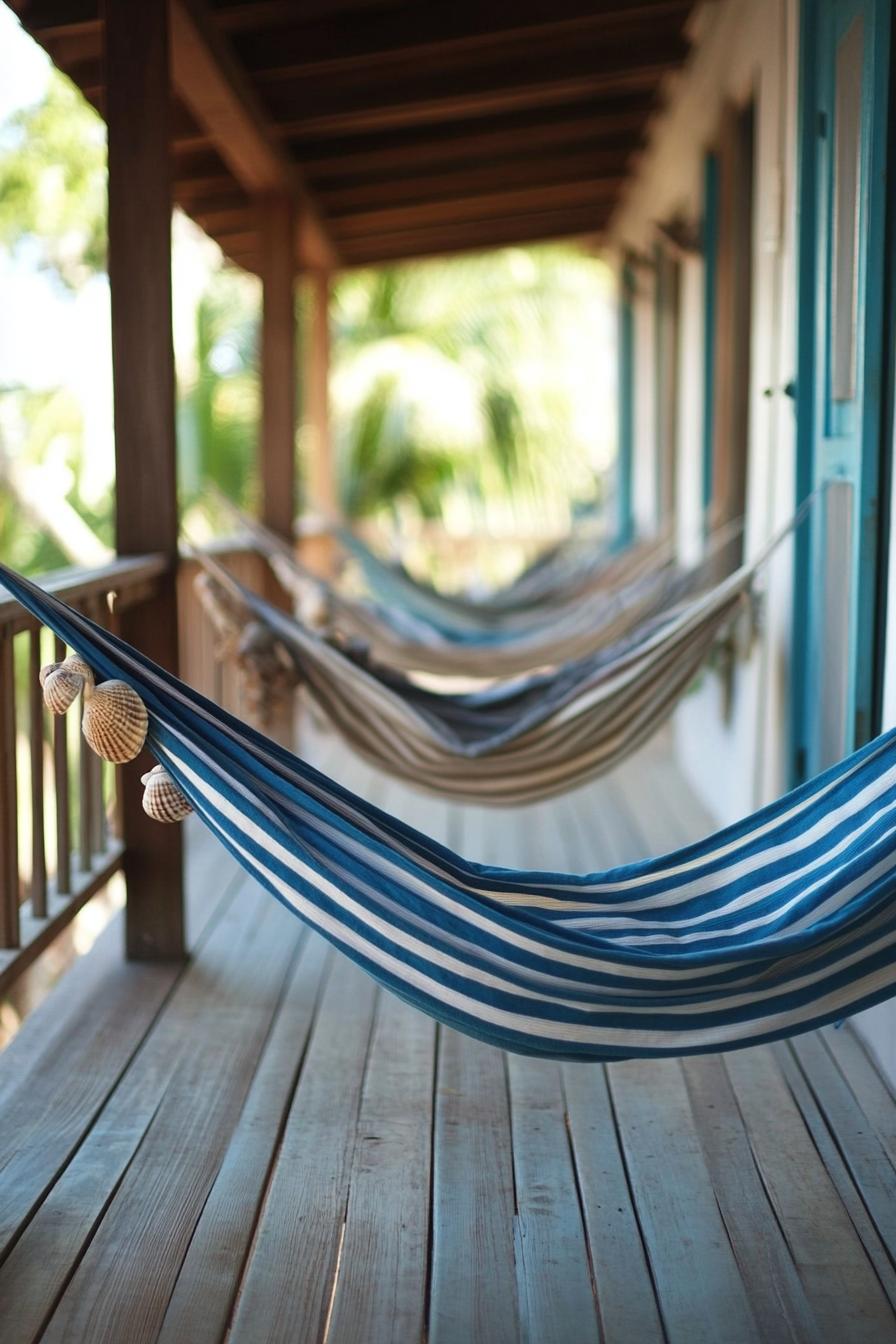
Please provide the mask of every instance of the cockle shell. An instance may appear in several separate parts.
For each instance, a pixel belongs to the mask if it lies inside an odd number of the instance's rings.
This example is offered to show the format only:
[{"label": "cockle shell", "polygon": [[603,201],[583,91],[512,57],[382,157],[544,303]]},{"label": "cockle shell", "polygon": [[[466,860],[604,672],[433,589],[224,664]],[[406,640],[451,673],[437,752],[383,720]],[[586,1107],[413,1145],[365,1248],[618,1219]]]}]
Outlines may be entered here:
[{"label": "cockle shell", "polygon": [[73,654],[63,662],[45,666],[39,673],[45,704],[57,715],[64,714],[82,690],[84,697],[82,729],[89,746],[104,760],[121,765],[135,758],[143,747],[148,729],[148,714],[141,697],[129,684],[113,678],[97,686],[91,668],[79,655]]},{"label": "cockle shell", "polygon": [[148,714],[141,697],[130,685],[120,680],[112,679],[94,687],[85,685],[82,727],[85,738],[92,749],[103,759],[120,765],[134,759],[143,747],[148,732]]},{"label": "cockle shell", "polygon": [[174,823],[182,820],[194,809],[174,781],[164,766],[156,765],[153,769],[143,776],[141,780],[145,787],[143,802],[144,811],[154,820],[165,823]]},{"label": "cockle shell", "polygon": [[45,704],[56,715],[63,715],[86,685],[93,682],[92,671],[79,655],[72,655],[63,662],[50,664],[42,668],[39,674]]}]

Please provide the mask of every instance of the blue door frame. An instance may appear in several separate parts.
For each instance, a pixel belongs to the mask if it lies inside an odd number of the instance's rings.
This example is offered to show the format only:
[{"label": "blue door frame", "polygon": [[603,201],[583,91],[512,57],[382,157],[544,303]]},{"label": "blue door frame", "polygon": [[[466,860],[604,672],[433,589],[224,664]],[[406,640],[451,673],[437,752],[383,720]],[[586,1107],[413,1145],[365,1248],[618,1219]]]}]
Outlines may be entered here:
[{"label": "blue door frame", "polygon": [[621,269],[619,301],[618,384],[617,512],[616,544],[621,548],[632,541],[634,533],[633,499],[634,447],[634,402],[635,390],[634,313],[635,275],[631,264],[625,263]]},{"label": "blue door frame", "polygon": [[708,535],[713,492],[713,460],[714,442],[717,276],[719,244],[719,162],[716,153],[708,153],[704,160],[704,204],[703,241],[704,263],[704,388],[701,499],[704,535]]},{"label": "blue door frame", "polygon": [[[801,41],[796,493],[798,503],[820,486],[828,486],[796,538],[790,783],[796,784],[867,740],[878,730],[881,563],[881,509],[883,408],[885,400],[884,341],[887,180],[891,0],[803,0]],[[855,122],[858,136],[857,187],[850,186],[849,129]],[[842,723],[831,723],[842,710]]]}]

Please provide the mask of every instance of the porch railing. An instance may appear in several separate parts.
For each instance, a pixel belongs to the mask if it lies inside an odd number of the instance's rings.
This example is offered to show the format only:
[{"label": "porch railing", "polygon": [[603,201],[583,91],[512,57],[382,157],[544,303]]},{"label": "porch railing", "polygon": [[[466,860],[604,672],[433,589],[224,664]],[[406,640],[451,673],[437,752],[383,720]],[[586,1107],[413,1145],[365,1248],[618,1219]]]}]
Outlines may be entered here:
[{"label": "porch railing", "polygon": [[[118,816],[115,768],[104,764],[87,748],[72,714],[55,719],[45,711],[37,673],[42,665],[65,658],[66,646],[0,590],[0,995],[58,937],[86,902],[106,885],[122,864],[123,846]],[[42,580],[42,586],[105,627],[115,630],[119,613],[152,597],[166,564],[163,556],[119,559],[100,569],[61,571]]]},{"label": "porch railing", "polygon": [[[89,899],[102,890],[123,864],[124,853],[118,804],[118,769],[99,760],[83,741],[74,713],[56,719],[44,709],[38,675],[41,665],[62,660],[68,651],[63,643],[0,589],[0,996],[54,942]],[[42,578],[41,585],[106,628],[115,631],[120,613],[153,597],[166,564],[162,556],[119,559],[100,569],[70,569]],[[240,671],[215,656],[215,633],[194,591],[195,561],[183,560],[177,574],[181,678],[239,717],[247,715]],[[272,578],[264,559],[238,541],[215,545],[216,554],[247,587],[268,592]]]},{"label": "porch railing", "polygon": [[[195,580],[201,569],[196,560],[181,559],[178,578],[178,610],[180,675],[182,680],[239,718],[248,718],[248,710],[242,678],[234,662],[220,659],[216,654],[216,633],[195,591]],[[244,586],[258,593],[269,594],[273,576],[266,560],[242,540],[220,539],[207,548]]]}]

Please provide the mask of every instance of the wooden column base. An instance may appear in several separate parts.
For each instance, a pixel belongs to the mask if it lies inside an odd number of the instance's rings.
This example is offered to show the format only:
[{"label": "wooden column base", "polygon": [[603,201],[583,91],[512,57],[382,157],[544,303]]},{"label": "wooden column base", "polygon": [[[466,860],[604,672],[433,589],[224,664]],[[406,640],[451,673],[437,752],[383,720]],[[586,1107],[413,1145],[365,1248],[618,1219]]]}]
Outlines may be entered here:
[{"label": "wooden column base", "polygon": [[[126,954],[129,960],[156,961],[183,960],[186,955],[182,882],[183,864],[183,827],[179,824],[163,825],[144,814],[142,803],[144,789],[140,779],[156,762],[149,751],[143,751],[137,759],[123,767],[119,775],[124,839],[126,844],[124,871],[127,887],[126,930]],[[173,575],[162,582],[159,594],[151,601],[121,614],[120,626],[122,637],[160,664],[170,668],[173,650],[176,657],[176,590]]]}]

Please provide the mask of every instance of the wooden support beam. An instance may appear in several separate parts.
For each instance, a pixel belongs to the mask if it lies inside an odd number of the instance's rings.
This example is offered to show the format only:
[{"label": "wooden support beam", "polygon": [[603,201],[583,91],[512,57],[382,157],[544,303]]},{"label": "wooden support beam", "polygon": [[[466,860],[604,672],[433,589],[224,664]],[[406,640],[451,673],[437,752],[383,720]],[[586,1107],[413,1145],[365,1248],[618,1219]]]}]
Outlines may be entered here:
[{"label": "wooden support beam", "polygon": [[333,215],[333,231],[340,240],[359,237],[372,238],[377,235],[429,227],[440,227],[504,217],[514,218],[537,211],[560,211],[580,208],[605,209],[616,199],[622,178],[578,181],[427,201]]},{"label": "wooden support beam", "polygon": [[[257,201],[258,227],[263,298],[261,330],[261,404],[260,473],[262,490],[261,515],[263,523],[292,544],[296,506],[296,315],[295,304],[296,254],[294,204],[290,196],[266,194]],[[294,745],[294,707],[290,698],[274,709],[265,731],[288,749]],[[290,611],[291,600],[268,565],[262,565],[264,595],[271,603]]]},{"label": "wooden support beam", "polygon": [[255,94],[203,0],[171,0],[171,59],[173,83],[181,100],[207,133],[226,164],[250,195],[273,193],[291,196],[301,203],[305,226],[300,240],[305,250],[299,259],[303,265],[333,267],[339,262],[318,208],[276,136]]},{"label": "wooden support beam", "polygon": [[515,245],[573,238],[588,238],[594,241],[606,227],[610,211],[609,203],[603,207],[581,207],[555,211],[547,210],[501,218],[415,228],[388,234],[341,240],[340,247],[346,267],[365,267],[385,264],[392,259],[396,261],[454,255],[463,252],[475,252]]},{"label": "wooden support beam", "polygon": [[[306,511],[333,518],[339,513],[338,494],[330,437],[328,385],[330,354],[329,311],[330,277],[326,272],[315,272],[307,278],[307,294],[310,307],[303,353],[303,457],[304,475],[302,495]],[[328,535],[303,538],[302,557],[313,567],[326,575],[332,572],[334,547]]]},{"label": "wooden support beam", "polygon": [[241,63],[248,74],[302,79],[325,71],[331,75],[357,69],[380,70],[384,61],[408,63],[420,73],[430,73],[495,52],[507,54],[513,47],[542,50],[544,54],[592,40],[612,41],[622,35],[633,42],[648,32],[680,33],[693,6],[691,0],[553,0],[454,0],[448,5],[415,4],[354,15],[349,22],[344,15],[332,14],[304,24],[296,18],[245,32],[235,43]]},{"label": "wooden support beam", "polygon": [[[168,140],[169,77],[167,0],[104,0],[109,177],[109,261],[115,406],[117,548],[121,556],[160,551],[170,562],[155,598],[120,614],[120,633],[170,671],[178,671],[176,588],[178,525],[176,485],[175,396],[171,301],[171,203]],[[184,956],[181,828],[153,823],[143,812],[140,776],[154,761],[144,753],[121,771],[123,831],[128,899],[126,926],[127,956],[137,960],[175,960]]]},{"label": "wooden support beam", "polygon": [[292,200],[284,195],[265,195],[259,201],[259,224],[263,294],[263,309],[261,339],[261,391],[262,413],[261,452],[262,522],[286,539],[292,542],[295,511],[296,330],[294,295],[295,267],[295,227]]},{"label": "wooden support beam", "polygon": [[[613,192],[625,173],[629,150],[614,149],[601,152],[569,153],[558,151],[450,170],[445,168],[424,174],[383,175],[374,179],[349,180],[330,184],[326,191],[327,206],[332,215],[405,204],[419,205],[428,202],[447,201],[550,185],[562,187],[575,183],[591,185],[609,178]],[[206,202],[198,199],[197,209],[200,213]],[[216,197],[208,202],[218,209]]]},{"label": "wooden support beam", "polygon": [[276,104],[280,134],[289,137],[323,137],[436,124],[453,120],[507,114],[633,94],[655,94],[672,61],[684,56],[684,42],[644,38],[638,42],[634,61],[630,42],[597,50],[587,48],[550,61],[527,60],[476,67],[460,82],[455,72],[419,78],[406,70],[351,80],[308,78],[298,88],[273,86],[267,94]]},{"label": "wooden support beam", "polygon": [[538,152],[571,151],[576,148],[596,151],[639,143],[653,101],[649,93],[626,97],[587,101],[565,106],[451,122],[436,127],[424,126],[328,139],[324,141],[295,139],[289,142],[292,154],[316,183],[356,175],[360,178],[385,173],[433,172],[440,164],[457,165],[499,160],[504,162]]}]

